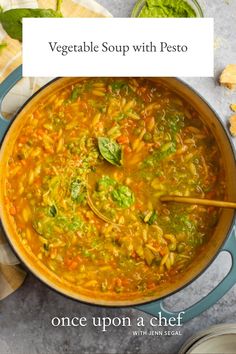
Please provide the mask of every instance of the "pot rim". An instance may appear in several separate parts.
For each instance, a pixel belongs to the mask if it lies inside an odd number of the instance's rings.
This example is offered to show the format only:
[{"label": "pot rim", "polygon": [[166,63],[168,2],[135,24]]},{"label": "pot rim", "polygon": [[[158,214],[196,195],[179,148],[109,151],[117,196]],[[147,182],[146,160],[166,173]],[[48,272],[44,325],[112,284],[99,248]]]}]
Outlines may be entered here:
[{"label": "pot rim", "polygon": [[[19,259],[24,267],[42,283],[57,293],[69,299],[89,305],[107,308],[128,308],[141,306],[149,304],[154,304],[155,302],[159,302],[179,292],[190,285],[204,273],[216,259],[225,243],[226,243],[231,236],[236,224],[236,210],[235,210],[227,232],[222,242],[217,251],[214,255],[200,271],[191,279],[168,294],[157,298],[151,299],[136,300],[132,302],[132,300],[125,300],[125,304],[120,304],[119,300],[116,304],[111,302],[115,300],[102,300],[99,302],[90,302],[90,300],[80,299],[75,296],[67,294],[63,291],[63,287],[57,289],[54,284],[50,284],[41,278],[40,271],[33,269],[24,261],[22,256],[15,249],[11,240],[11,238],[6,231],[2,219],[0,219],[0,223],[6,237],[14,253]],[[182,79],[175,77],[173,77],[176,81],[185,86],[203,101],[212,112],[219,123],[228,141],[234,160],[236,164],[236,150],[234,146],[229,133],[221,120],[219,115],[216,111],[197,90],[192,87]],[[0,151],[5,139],[10,130],[13,123],[21,112],[30,102],[34,98],[42,91],[55,82],[64,78],[62,77],[58,77],[51,80],[44,85],[31,96],[26,101],[16,112],[11,119],[9,126],[7,128],[0,144]],[[147,79],[151,79],[149,76]]]}]

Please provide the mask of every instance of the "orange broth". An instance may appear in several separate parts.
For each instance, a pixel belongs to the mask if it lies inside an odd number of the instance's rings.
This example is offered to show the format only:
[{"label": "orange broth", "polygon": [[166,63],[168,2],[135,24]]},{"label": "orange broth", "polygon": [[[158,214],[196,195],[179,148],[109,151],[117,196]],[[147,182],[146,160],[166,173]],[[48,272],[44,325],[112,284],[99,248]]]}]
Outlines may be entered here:
[{"label": "orange broth", "polygon": [[[224,173],[216,141],[193,107],[166,86],[143,79],[95,78],[86,79],[65,87],[56,94],[52,93],[34,109],[18,136],[8,163],[7,180],[7,206],[18,235],[27,252],[31,253],[63,281],[93,292],[97,298],[112,298],[116,294],[128,299],[138,295],[158,293],[158,287],[181,273],[199,252],[212,234],[219,218],[219,210],[211,207],[170,203],[161,205],[158,198],[164,194],[171,194],[223,200],[225,192]],[[107,222],[101,219],[100,214],[107,218]]]}]

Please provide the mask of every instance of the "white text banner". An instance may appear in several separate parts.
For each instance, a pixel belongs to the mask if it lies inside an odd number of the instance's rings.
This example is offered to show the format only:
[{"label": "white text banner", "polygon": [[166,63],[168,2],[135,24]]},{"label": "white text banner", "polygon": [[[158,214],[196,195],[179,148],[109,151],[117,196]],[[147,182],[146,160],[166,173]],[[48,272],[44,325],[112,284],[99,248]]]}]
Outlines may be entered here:
[{"label": "white text banner", "polygon": [[209,18],[179,19],[100,18],[25,18],[23,22],[23,75],[39,77],[72,76],[168,76],[203,77],[213,76],[214,68],[214,20]]}]

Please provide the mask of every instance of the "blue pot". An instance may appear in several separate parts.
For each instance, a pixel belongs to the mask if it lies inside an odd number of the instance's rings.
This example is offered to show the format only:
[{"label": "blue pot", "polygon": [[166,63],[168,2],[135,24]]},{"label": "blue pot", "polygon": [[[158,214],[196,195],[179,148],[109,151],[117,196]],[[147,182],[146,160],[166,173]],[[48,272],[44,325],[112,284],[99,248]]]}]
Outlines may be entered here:
[{"label": "blue pot", "polygon": [[[182,321],[187,321],[197,316],[218,301],[236,282],[236,261],[235,211],[227,209],[222,210],[219,222],[211,238],[206,245],[206,252],[197,256],[186,270],[184,274],[179,275],[170,286],[161,286],[158,296],[147,298],[143,298],[132,300],[115,302],[95,299],[83,296],[64,289],[59,282],[53,280],[45,268],[42,273],[41,265],[36,264],[35,260],[31,259],[15,236],[16,232],[11,224],[4,206],[4,192],[5,184],[4,180],[7,160],[10,153],[10,149],[15,139],[28,110],[50,92],[54,91],[69,80],[74,80],[69,78],[60,78],[52,81],[46,85],[28,100],[23,107],[19,110],[11,121],[6,120],[0,115],[0,138],[1,142],[0,161],[0,201],[3,207],[1,209],[1,219],[3,228],[11,246],[19,258],[33,274],[50,287],[68,297],[91,304],[114,307],[133,306],[138,309],[154,316],[162,315],[168,319],[172,317],[177,319],[179,313],[171,312],[165,309],[163,303],[164,298],[171,295],[187,286],[206,270],[220,252],[225,251],[231,255],[232,263],[230,271],[220,283],[206,296],[192,306],[183,310]],[[223,157],[225,166],[228,198],[232,200],[236,200],[236,187],[235,178],[236,176],[235,151],[227,131],[216,113],[197,92],[181,81],[175,78],[149,78],[153,81],[162,82],[167,85],[190,102],[204,119],[217,141]],[[9,76],[5,80],[0,86],[0,108],[3,99],[8,92],[22,77],[22,69],[20,66]]]}]

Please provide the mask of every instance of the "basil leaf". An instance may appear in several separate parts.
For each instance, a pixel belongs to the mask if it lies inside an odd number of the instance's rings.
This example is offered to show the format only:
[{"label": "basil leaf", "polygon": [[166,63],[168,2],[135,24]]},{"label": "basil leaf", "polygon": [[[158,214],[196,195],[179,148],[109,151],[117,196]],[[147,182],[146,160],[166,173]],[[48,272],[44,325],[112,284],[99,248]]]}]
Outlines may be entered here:
[{"label": "basil leaf", "polygon": [[53,217],[55,217],[57,214],[57,210],[55,205],[54,204],[50,206],[49,209],[49,215]]},{"label": "basil leaf", "polygon": [[104,159],[106,160],[112,164],[119,167],[120,166],[123,164],[122,159],[122,150],[120,145],[113,140],[105,137],[99,137],[98,140],[98,144],[99,150]]},{"label": "basil leaf", "polygon": [[16,39],[20,41],[22,41],[22,19],[25,18],[49,18],[62,17],[62,15],[59,11],[55,11],[51,9],[34,9],[20,8],[16,8],[18,9],[14,9],[8,10],[4,12],[0,11],[0,22],[2,25],[4,29],[11,38]]},{"label": "basil leaf", "polygon": [[135,200],[133,192],[129,189],[129,187],[123,185],[119,185],[116,189],[112,191],[112,198],[116,203],[119,207],[123,208],[127,208],[133,205]]}]

